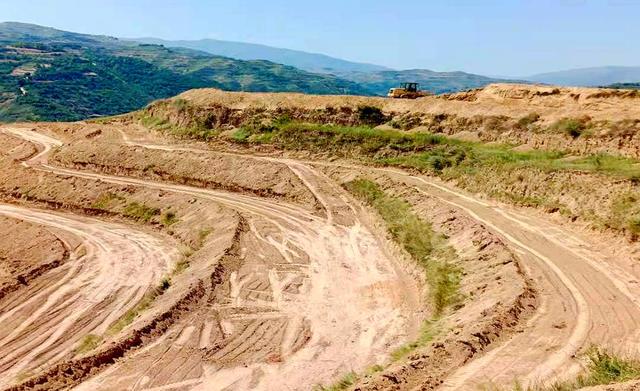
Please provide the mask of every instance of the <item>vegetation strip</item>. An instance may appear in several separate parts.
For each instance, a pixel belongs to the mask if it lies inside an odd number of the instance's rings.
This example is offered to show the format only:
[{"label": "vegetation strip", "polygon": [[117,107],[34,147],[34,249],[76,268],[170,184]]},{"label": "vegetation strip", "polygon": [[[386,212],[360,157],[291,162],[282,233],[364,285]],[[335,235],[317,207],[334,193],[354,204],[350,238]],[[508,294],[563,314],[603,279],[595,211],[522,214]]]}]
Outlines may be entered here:
[{"label": "vegetation strip", "polygon": [[[422,220],[412,212],[410,205],[405,201],[386,194],[375,182],[365,179],[357,179],[344,185],[347,190],[376,210],[385,222],[388,231],[396,242],[403,247],[420,266],[425,270],[426,278],[430,288],[430,296],[435,318],[424,321],[417,339],[399,347],[391,353],[391,363],[403,359],[420,347],[426,346],[441,331],[439,319],[448,308],[456,305],[463,299],[459,291],[462,274],[462,270],[450,262],[456,255],[453,249],[445,245],[445,239],[434,232],[429,224]],[[383,370],[383,366],[376,364],[367,369],[363,376],[353,371],[346,374],[333,384],[329,386],[318,385],[315,389],[319,391],[339,391],[348,389],[364,377],[368,377]]]},{"label": "vegetation strip", "polygon": [[[573,391],[588,387],[602,385],[609,385],[617,383],[621,383],[632,380],[640,379],[640,361],[636,359],[625,358],[617,356],[610,352],[596,347],[592,347],[587,351],[586,356],[587,361],[585,371],[579,375],[574,380],[560,381],[550,385],[534,386],[526,388],[527,391]],[[514,391],[522,391],[526,389],[517,383],[514,387]]]},{"label": "vegetation strip", "polygon": [[397,243],[402,246],[421,267],[425,270],[426,278],[430,288],[430,293],[435,316],[441,316],[445,309],[458,303],[462,298],[459,290],[462,273],[461,269],[449,262],[457,256],[452,248],[445,245],[445,239],[433,231],[430,224],[424,221],[414,214],[409,204],[404,200],[387,195],[375,182],[364,179],[358,179],[344,185],[349,191],[375,209],[386,223],[387,229]]},{"label": "vegetation strip", "polygon": [[[453,180],[460,186],[474,192],[483,192],[492,197],[518,205],[541,208],[548,211],[557,211],[571,219],[583,218],[595,227],[629,234],[631,239],[640,239],[640,203],[635,202],[640,196],[640,160],[602,153],[583,156],[574,156],[562,151],[529,150],[521,151],[509,144],[491,144],[459,140],[432,133],[418,132],[404,132],[393,129],[380,129],[370,127],[388,119],[376,107],[362,106],[353,115],[359,126],[325,125],[292,120],[288,113],[269,120],[259,117],[245,119],[242,126],[229,136],[208,125],[206,112],[197,114],[194,106],[183,100],[161,102],[164,106],[153,106],[137,114],[142,123],[177,137],[207,141],[224,140],[240,144],[271,145],[284,150],[307,151],[323,155],[360,160],[365,163],[383,166],[393,166],[438,176],[446,180]],[[611,199],[593,201],[606,202],[605,209],[589,209],[583,201],[571,202],[566,200],[563,176],[575,174],[591,174],[593,179],[610,183],[623,183],[629,189],[622,193],[612,193]],[[572,137],[579,137],[588,133],[590,125],[579,119],[564,118],[549,126],[556,132],[562,132]],[[176,110],[176,104],[181,107],[190,127],[175,124],[168,118],[154,117],[164,110]],[[524,185],[528,177],[545,178],[548,185],[544,189]],[[537,122],[539,116],[534,113],[520,118],[518,126],[525,127]],[[485,181],[487,177],[501,179],[497,182]]]}]

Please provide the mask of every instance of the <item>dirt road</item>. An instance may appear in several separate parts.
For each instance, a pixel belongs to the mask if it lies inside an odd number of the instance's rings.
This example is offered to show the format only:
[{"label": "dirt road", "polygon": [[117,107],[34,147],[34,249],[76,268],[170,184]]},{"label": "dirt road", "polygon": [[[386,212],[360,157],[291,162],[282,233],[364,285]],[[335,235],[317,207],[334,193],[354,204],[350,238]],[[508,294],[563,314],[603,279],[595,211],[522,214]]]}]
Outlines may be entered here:
[{"label": "dirt road", "polygon": [[[214,357],[214,362],[230,362],[226,365],[213,364],[196,371],[178,372],[178,377],[148,378],[158,362],[168,358],[153,350],[162,340],[131,356],[137,365],[130,377],[126,362],[116,365],[85,383],[79,388],[120,389],[168,389],[183,387],[209,390],[230,387],[234,389],[307,389],[318,383],[326,382],[351,370],[361,370],[372,363],[384,360],[392,348],[407,340],[419,324],[415,312],[420,306],[417,284],[400,268],[373,234],[360,221],[356,212],[348,203],[344,192],[322,175],[301,164],[293,169],[317,197],[326,210],[327,217],[321,217],[299,206],[252,196],[60,168],[43,163],[42,155],[28,163],[34,168],[61,175],[88,178],[116,184],[128,184],[184,194],[214,201],[239,211],[248,220],[249,230],[241,242],[242,266],[231,275],[231,289],[228,307],[234,310],[220,323],[227,326],[225,345]],[[204,349],[211,333],[211,320],[205,314],[173,331],[180,345],[191,351],[200,344],[205,334]],[[255,343],[267,345],[262,348],[267,351],[275,342],[283,356],[271,359],[279,364],[259,362],[250,357],[239,360],[247,349],[255,350],[253,356],[261,357],[260,347],[249,347]],[[60,143],[56,140],[36,135],[24,129],[12,129],[11,133],[32,141],[45,144],[45,151]],[[307,328],[311,338],[300,348],[297,336]],[[145,368],[144,356],[150,354],[154,357]],[[256,340],[251,336],[260,332],[264,338]],[[279,325],[273,326],[272,319],[280,320]],[[176,361],[165,365],[178,365]]]},{"label": "dirt road", "polygon": [[516,380],[526,385],[573,376],[580,368],[575,356],[579,351],[592,345],[602,346],[621,353],[637,353],[640,349],[640,288],[637,278],[638,270],[627,257],[612,255],[596,243],[544,217],[503,205],[478,199],[462,191],[454,189],[436,180],[412,176],[391,170],[384,170],[392,177],[462,209],[505,239],[520,256],[541,293],[542,305],[524,330],[504,344],[459,370],[443,385],[442,389],[467,389],[486,384],[510,385]]},{"label": "dirt road", "polygon": [[[326,212],[325,218],[299,206],[253,196],[55,167],[46,163],[46,152],[61,142],[23,129],[10,129],[10,133],[43,145],[43,151],[30,163],[34,168],[58,174],[165,190],[211,200],[236,210],[248,218],[250,228],[242,242],[242,265],[232,276],[232,287],[226,308],[236,312],[222,312],[231,338],[214,361],[229,363],[206,365],[193,373],[160,379],[152,377],[154,365],[168,365],[166,356],[155,356],[154,349],[162,350],[162,339],[130,358],[144,363],[145,357],[155,357],[141,372],[120,363],[82,385],[79,389],[117,389],[125,386],[135,389],[171,389],[178,388],[213,389],[280,388],[303,389],[353,369],[357,370],[385,357],[390,347],[405,339],[415,323],[412,307],[417,305],[417,291],[411,280],[391,259],[385,248],[368,229],[340,187],[322,173],[323,166],[351,167],[354,171],[381,174],[462,210],[503,238],[519,256],[540,293],[541,304],[536,313],[514,337],[456,371],[440,388],[448,390],[466,390],[488,384],[511,385],[516,379],[525,385],[571,376],[581,369],[575,355],[592,344],[637,353],[640,346],[640,287],[637,270],[623,249],[615,253],[593,241],[585,234],[532,212],[480,199],[434,179],[414,176],[398,170],[255,156],[241,157],[274,161],[287,165],[313,193]],[[260,330],[278,343],[285,356],[277,359],[277,365],[245,360],[241,363],[228,358],[241,356],[251,340],[246,330]],[[177,340],[185,353],[191,351],[211,335],[211,320],[203,316],[195,323],[180,326],[165,338]],[[138,142],[125,139],[126,143],[148,148],[199,153],[219,153],[194,148]],[[306,327],[311,331],[311,338],[303,347],[294,349],[294,341]],[[258,307],[270,309],[268,313],[239,314]],[[282,320],[279,326],[266,326],[266,318]],[[260,254],[268,254],[274,261],[260,260]],[[123,371],[135,379],[121,380]],[[336,289],[335,281],[348,282]],[[264,356],[272,348],[262,347]],[[233,328],[245,330],[234,334]]]},{"label": "dirt road", "polygon": [[[625,251],[615,253],[584,235],[532,212],[481,199],[431,178],[413,176],[399,170],[389,169],[367,169],[376,172],[382,172],[396,181],[415,188],[430,196],[434,196],[464,211],[502,237],[520,257],[541,293],[541,307],[520,333],[501,346],[456,371],[441,388],[447,390],[466,390],[489,384],[508,385],[518,381],[525,385],[568,378],[576,374],[581,368],[576,354],[592,345],[602,346],[623,354],[638,354],[640,350],[640,283],[638,279],[639,270]],[[307,162],[269,157],[245,156],[249,158],[283,162],[293,169],[302,165],[309,171],[314,166],[349,166],[341,163]],[[178,147],[131,141],[125,138],[126,143],[156,149],[178,149],[202,153],[208,152],[190,147]],[[362,171],[361,166],[352,166],[355,170]]]},{"label": "dirt road", "polygon": [[109,325],[138,302],[147,291],[159,283],[162,276],[170,270],[178,255],[172,243],[158,237],[133,230],[127,226],[64,214],[25,209],[16,206],[0,204],[0,215],[41,225],[59,233],[59,237],[66,242],[71,241],[82,244],[73,251],[70,259],[61,266],[47,273],[39,280],[16,293],[24,300],[18,300],[15,294],[4,299],[0,308],[0,386],[5,386],[39,368],[45,367],[69,355],[87,334],[103,334]]}]

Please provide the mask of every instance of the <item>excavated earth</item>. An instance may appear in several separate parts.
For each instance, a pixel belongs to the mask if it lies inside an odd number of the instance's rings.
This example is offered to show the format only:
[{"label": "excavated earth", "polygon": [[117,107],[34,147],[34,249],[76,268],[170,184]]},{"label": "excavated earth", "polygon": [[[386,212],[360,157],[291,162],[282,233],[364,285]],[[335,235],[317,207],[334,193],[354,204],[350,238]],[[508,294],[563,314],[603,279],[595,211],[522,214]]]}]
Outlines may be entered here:
[{"label": "excavated earth", "polygon": [[[571,379],[584,367],[580,355],[593,344],[632,356],[640,353],[640,292],[637,245],[613,234],[597,232],[540,211],[514,207],[463,191],[440,180],[396,169],[376,168],[307,154],[304,159],[272,149],[197,143],[174,139],[124,118],[105,123],[21,124],[0,126],[0,390],[248,390],[309,390],[320,384],[331,384],[352,370],[361,375],[351,388],[361,390],[468,390]],[[288,114],[298,119],[354,124],[357,104],[377,104],[414,127],[438,125],[448,135],[471,130],[483,141],[512,140],[536,145],[525,130],[507,133],[496,129],[474,115],[505,117],[514,122],[534,109],[544,122],[591,113],[591,121],[638,118],[636,95],[550,87],[492,86],[484,90],[407,102],[347,97],[319,97],[278,94],[235,94],[196,89],[181,96],[199,105],[195,113],[174,112],[162,101],[146,110],[187,126],[194,117],[205,116],[220,128],[240,126],[248,117]],[[462,273],[459,303],[435,318],[423,272],[388,232],[380,216],[349,194],[342,185],[358,177],[375,181],[387,194],[406,200],[413,211],[443,237],[451,250],[451,261]],[[626,136],[623,153],[635,157],[635,135],[601,134],[602,143],[572,145],[578,150],[610,150]],[[433,338],[399,359],[391,359],[391,352],[419,338],[426,321],[434,327]],[[634,389],[634,383],[596,389]],[[564,135],[551,135],[548,139],[561,144]]]}]

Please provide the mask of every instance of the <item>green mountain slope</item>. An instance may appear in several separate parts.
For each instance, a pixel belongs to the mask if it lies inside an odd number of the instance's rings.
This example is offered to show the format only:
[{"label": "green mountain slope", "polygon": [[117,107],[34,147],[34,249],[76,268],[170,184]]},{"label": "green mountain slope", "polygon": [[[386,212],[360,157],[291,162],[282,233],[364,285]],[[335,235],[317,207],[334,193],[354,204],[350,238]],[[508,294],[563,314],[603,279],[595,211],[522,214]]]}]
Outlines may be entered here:
[{"label": "green mountain slope", "polygon": [[34,25],[7,22],[0,24],[0,121],[33,120],[76,120],[94,116],[117,114],[137,109],[156,99],[172,96],[188,89],[200,87],[215,87],[228,90],[301,92],[317,94],[371,94],[367,90],[352,82],[329,75],[314,74],[291,67],[264,61],[241,61],[192,50],[128,42],[109,37],[72,33]]},{"label": "green mountain slope", "polygon": [[492,83],[516,82],[511,80],[492,78],[479,75],[462,72],[437,72],[429,70],[419,69],[414,70],[394,71],[386,71],[366,73],[356,73],[350,72],[337,74],[341,77],[358,83],[363,87],[372,92],[378,95],[385,95],[391,87],[396,87],[403,82],[416,82],[420,83],[420,88],[436,94],[454,92],[470,89],[480,88]]},{"label": "green mountain slope", "polygon": [[637,83],[616,83],[605,86],[603,88],[624,89],[636,90],[640,90],[640,82],[635,82]]}]

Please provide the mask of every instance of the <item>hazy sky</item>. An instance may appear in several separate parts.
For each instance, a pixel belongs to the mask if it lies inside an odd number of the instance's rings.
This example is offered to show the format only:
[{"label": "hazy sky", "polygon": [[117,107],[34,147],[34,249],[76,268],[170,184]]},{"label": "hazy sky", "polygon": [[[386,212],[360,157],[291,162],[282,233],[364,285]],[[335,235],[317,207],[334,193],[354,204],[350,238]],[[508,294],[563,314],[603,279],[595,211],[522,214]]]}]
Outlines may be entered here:
[{"label": "hazy sky", "polygon": [[70,31],[126,37],[152,36],[167,39],[190,39],[211,38],[259,43],[326,54],[351,60],[375,63],[401,69],[410,68],[424,68],[436,70],[460,70],[491,75],[516,76],[570,68],[609,65],[640,65],[640,0],[451,0],[447,1],[409,0],[233,0],[225,1],[185,0],[181,1],[161,0],[30,0],[26,1],[0,0],[0,19],[41,24]]}]

